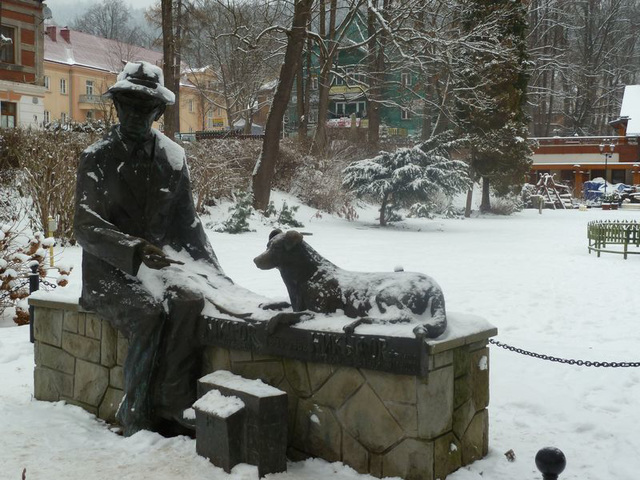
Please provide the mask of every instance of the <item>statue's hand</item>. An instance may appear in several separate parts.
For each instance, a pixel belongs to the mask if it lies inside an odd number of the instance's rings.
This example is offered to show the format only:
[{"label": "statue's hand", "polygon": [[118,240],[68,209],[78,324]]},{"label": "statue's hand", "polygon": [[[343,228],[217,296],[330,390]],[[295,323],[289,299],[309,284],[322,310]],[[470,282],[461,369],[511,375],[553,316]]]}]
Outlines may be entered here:
[{"label": "statue's hand", "polygon": [[144,243],[141,248],[140,252],[142,263],[149,268],[154,269],[160,269],[169,266],[172,262],[161,249],[149,243]]},{"label": "statue's hand", "polygon": [[304,311],[300,312],[280,312],[270,319],[268,320],[267,329],[267,334],[272,334],[281,328],[286,326],[288,327],[296,324],[303,320],[307,320],[313,318],[313,313],[308,311]]}]

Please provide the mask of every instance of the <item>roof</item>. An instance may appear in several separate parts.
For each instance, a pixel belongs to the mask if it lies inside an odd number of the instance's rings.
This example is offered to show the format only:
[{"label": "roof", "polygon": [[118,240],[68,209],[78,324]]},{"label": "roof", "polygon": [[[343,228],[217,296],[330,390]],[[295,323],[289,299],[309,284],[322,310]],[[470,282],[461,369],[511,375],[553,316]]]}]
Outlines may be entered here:
[{"label": "roof", "polygon": [[[52,25],[47,25],[46,32],[50,33],[50,29],[55,29],[55,34],[45,34],[44,51],[44,60],[69,65],[83,66],[114,73],[120,72],[127,61],[144,60],[161,67],[163,55],[159,52],[99,37],[82,32]],[[69,32],[69,43],[64,37]]]},{"label": "roof", "polygon": [[626,136],[640,136],[640,85],[626,85],[624,91],[620,113],[620,117],[628,117]]}]

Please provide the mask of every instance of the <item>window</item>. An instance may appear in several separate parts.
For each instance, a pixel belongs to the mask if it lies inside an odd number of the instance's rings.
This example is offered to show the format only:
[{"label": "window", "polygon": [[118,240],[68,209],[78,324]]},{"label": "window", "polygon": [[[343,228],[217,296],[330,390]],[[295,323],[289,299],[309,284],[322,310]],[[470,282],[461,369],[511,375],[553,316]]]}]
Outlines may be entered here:
[{"label": "window", "polygon": [[47,90],[50,90],[50,77],[48,76],[44,76],[44,85]]},{"label": "window", "polygon": [[44,112],[44,123],[49,123],[50,121],[50,112],[46,110]]},{"label": "window", "polygon": [[90,80],[86,80],[86,95],[94,95],[94,81]]},{"label": "window", "polygon": [[194,111],[194,104],[193,99],[189,99],[188,102],[188,109],[190,113],[193,113]]},{"label": "window", "polygon": [[406,120],[410,119],[410,112],[408,109],[402,108],[401,111],[401,118],[402,120]]},{"label": "window", "polygon": [[63,112],[62,114],[61,112],[61,116],[60,119],[61,123],[66,123],[67,121],[67,114]]},{"label": "window", "polygon": [[5,128],[12,128],[16,126],[16,117],[17,107],[16,103],[8,102],[0,102],[0,127]]},{"label": "window", "polygon": [[91,121],[94,120],[94,112],[92,110],[88,110],[86,114],[86,119],[87,121]]},{"label": "window", "polygon": [[318,90],[318,78],[317,76],[313,76],[312,78],[311,76],[311,90]]},{"label": "window", "polygon": [[311,124],[316,124],[318,120],[318,111],[313,109],[309,111],[307,116],[308,118],[308,123]]},{"label": "window", "polygon": [[411,86],[412,84],[412,78],[410,73],[402,73],[401,76],[401,82],[403,86]]},{"label": "window", "polygon": [[336,116],[340,117],[345,115],[346,106],[346,102],[336,102],[335,105],[335,112]]},{"label": "window", "polygon": [[60,80],[60,93],[62,94],[66,94],[67,92],[67,84],[66,79],[62,78]]},{"label": "window", "polygon": [[15,64],[15,29],[11,27],[5,26],[0,26],[0,62]]}]

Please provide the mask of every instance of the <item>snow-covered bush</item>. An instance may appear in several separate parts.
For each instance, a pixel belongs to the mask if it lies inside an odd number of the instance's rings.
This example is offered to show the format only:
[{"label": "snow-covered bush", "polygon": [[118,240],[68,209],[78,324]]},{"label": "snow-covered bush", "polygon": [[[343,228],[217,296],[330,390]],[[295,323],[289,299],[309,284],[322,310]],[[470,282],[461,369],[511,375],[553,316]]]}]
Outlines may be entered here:
[{"label": "snow-covered bush", "polygon": [[[38,275],[42,278],[46,277],[48,273],[44,263],[46,255],[46,248],[53,246],[54,238],[45,238],[42,233],[27,235],[25,227],[20,226],[19,219],[11,223],[0,224],[0,317],[8,307],[15,307],[14,322],[20,325],[27,324],[29,320],[28,306],[25,299],[29,294],[29,277],[33,266],[37,266]],[[56,281],[59,286],[66,286],[71,268],[67,267],[58,267],[59,274]]]},{"label": "snow-covered bush", "polygon": [[183,144],[186,152],[195,204],[198,212],[203,212],[205,207],[215,204],[216,200],[222,198],[232,198],[234,191],[246,190],[250,186],[251,174],[261,147],[261,141],[249,139],[212,139],[194,142],[187,142]]},{"label": "snow-covered bush", "polygon": [[30,215],[32,231],[45,231],[49,216],[56,218],[58,222],[58,229],[56,236],[63,241],[74,241],[73,225],[76,173],[80,154],[88,146],[98,139],[102,132],[99,128],[80,131],[52,127],[47,130],[34,130],[16,129],[0,130],[0,135],[9,152],[7,163],[15,167],[15,186],[22,195],[30,198],[34,212],[26,212]]},{"label": "snow-covered bush", "polygon": [[272,220],[274,225],[291,227],[296,228],[301,228],[305,226],[302,223],[295,219],[295,215],[300,206],[295,206],[289,207],[286,202],[283,202],[281,209],[279,211],[276,209],[275,204],[271,201],[264,213],[264,216]]},{"label": "snow-covered bush", "polygon": [[392,204],[396,206],[408,206],[417,202],[427,202],[437,191],[449,196],[465,191],[469,184],[468,167],[466,163],[456,160],[451,160],[446,152],[439,145],[426,147],[427,143],[413,148],[401,148],[393,152],[381,152],[376,157],[355,162],[344,169],[343,185],[358,196],[371,198],[381,202],[379,224],[385,226],[389,220],[388,206]]},{"label": "snow-covered bush", "polygon": [[252,204],[253,200],[252,194],[248,192],[240,192],[235,198],[235,203],[228,209],[231,214],[229,218],[223,222],[221,227],[215,230],[219,232],[235,234],[252,231],[247,220],[250,218],[254,211]]}]

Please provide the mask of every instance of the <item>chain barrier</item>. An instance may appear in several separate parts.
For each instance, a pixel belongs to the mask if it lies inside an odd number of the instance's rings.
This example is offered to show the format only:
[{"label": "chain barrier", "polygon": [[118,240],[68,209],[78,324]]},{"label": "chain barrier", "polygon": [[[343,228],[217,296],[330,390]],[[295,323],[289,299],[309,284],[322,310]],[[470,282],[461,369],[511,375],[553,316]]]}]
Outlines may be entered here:
[{"label": "chain barrier", "polygon": [[28,279],[23,282],[22,283],[15,286],[8,290],[1,292],[0,291],[1,297],[2,298],[4,298],[19,290],[24,287],[25,287],[29,284],[29,280]]},{"label": "chain barrier", "polygon": [[40,284],[50,288],[53,289],[57,288],[58,286],[59,285],[49,282],[43,278],[40,278]]},{"label": "chain barrier", "polygon": [[532,352],[503,343],[493,339],[489,339],[489,343],[501,348],[527,356],[544,360],[565,364],[589,367],[621,368],[636,367],[634,368],[640,367],[640,362],[606,362],[583,360],[568,359]]}]

